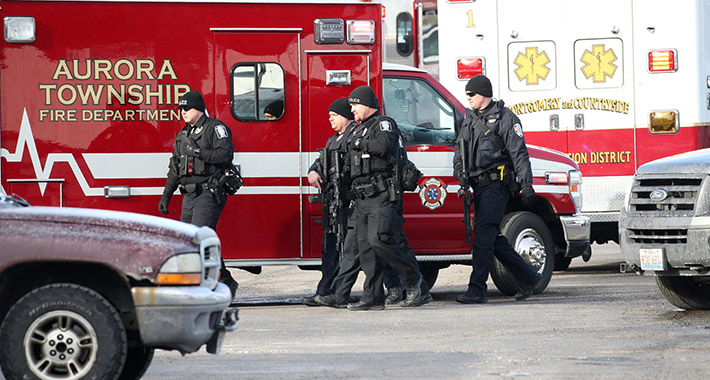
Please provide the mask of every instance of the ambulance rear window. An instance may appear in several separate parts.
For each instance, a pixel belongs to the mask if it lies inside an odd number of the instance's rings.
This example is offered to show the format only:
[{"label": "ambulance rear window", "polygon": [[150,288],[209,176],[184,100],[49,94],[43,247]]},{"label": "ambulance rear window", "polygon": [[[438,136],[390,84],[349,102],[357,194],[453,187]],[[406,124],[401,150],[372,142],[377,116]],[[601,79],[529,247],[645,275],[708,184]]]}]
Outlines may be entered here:
[{"label": "ambulance rear window", "polygon": [[231,75],[231,96],[233,116],[240,121],[275,121],[281,119],[284,113],[284,70],[279,64],[267,62],[251,62],[249,63],[239,63],[232,68]]}]

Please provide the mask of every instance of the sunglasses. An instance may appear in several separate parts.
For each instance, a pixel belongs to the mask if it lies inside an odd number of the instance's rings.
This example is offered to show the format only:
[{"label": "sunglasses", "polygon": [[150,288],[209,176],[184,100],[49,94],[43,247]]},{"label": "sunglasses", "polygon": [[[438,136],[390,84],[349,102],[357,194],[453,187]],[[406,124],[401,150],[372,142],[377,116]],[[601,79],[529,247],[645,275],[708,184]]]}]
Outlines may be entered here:
[{"label": "sunglasses", "polygon": [[191,110],[192,108],[193,107],[182,106],[179,108],[185,112],[187,112]]},{"label": "sunglasses", "polygon": [[475,96],[475,93],[470,92],[466,92],[466,96],[471,97]]}]

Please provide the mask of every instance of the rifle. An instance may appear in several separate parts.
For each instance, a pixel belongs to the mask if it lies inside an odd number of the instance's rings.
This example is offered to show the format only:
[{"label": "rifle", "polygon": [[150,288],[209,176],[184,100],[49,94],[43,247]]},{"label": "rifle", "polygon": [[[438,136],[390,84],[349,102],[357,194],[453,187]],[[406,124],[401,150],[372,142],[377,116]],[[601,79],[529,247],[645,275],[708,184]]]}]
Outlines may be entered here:
[{"label": "rifle", "polygon": [[[323,183],[322,189],[318,195],[309,197],[309,203],[323,203],[323,207],[322,224],[324,228],[324,233],[335,233],[337,248],[342,255],[344,247],[345,236],[347,228],[347,215],[343,211],[344,202],[342,188],[343,190],[343,177],[341,171],[340,160],[336,156],[332,165],[330,162],[327,149],[321,148],[319,152],[324,185]],[[328,192],[332,193],[332,200],[325,196]]]},{"label": "rifle", "polygon": [[473,228],[470,215],[470,207],[472,203],[472,195],[469,189],[470,185],[469,173],[467,165],[466,142],[463,138],[459,140],[459,146],[462,165],[461,169],[460,188],[458,192],[458,198],[463,197],[464,210],[462,223],[463,222],[465,226],[465,236],[469,249],[472,245],[471,236]]}]

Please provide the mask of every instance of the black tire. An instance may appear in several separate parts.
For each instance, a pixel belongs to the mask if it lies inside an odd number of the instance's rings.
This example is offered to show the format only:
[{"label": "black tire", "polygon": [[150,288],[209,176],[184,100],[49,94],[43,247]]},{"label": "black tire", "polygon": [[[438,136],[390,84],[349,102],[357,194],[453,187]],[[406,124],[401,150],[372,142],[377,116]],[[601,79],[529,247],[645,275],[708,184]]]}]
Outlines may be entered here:
[{"label": "black tire", "polygon": [[427,263],[419,263],[421,273],[423,280],[427,283],[429,290],[433,287],[437,280],[440,268],[438,265]]},{"label": "black tire", "polygon": [[53,380],[74,378],[91,379],[116,379],[122,369],[126,356],[126,333],[117,311],[103,296],[88,288],[72,284],[53,284],[38,288],[22,297],[9,311],[0,327],[0,365],[6,378],[11,379],[30,379]]},{"label": "black tire", "polygon": [[[530,212],[514,212],[504,216],[501,225],[502,234],[506,237],[513,247],[523,258],[527,262],[535,268],[543,277],[532,293],[536,294],[542,292],[550,282],[554,268],[554,242],[547,226],[538,216]],[[499,261],[495,259],[490,273],[495,285],[504,295],[513,295],[520,290],[520,286],[515,279]]]},{"label": "black tire", "polygon": [[710,281],[708,278],[692,276],[655,276],[656,283],[662,294],[669,302],[679,308],[687,310],[710,310]]},{"label": "black tire", "polygon": [[128,348],[127,353],[127,357],[122,371],[118,379],[119,380],[137,380],[141,378],[147,370],[154,356],[154,348],[147,348],[140,344]]},{"label": "black tire", "polygon": [[562,271],[568,269],[571,263],[572,258],[568,257],[565,257],[564,254],[559,254],[555,256],[554,266],[554,270],[557,271]]}]

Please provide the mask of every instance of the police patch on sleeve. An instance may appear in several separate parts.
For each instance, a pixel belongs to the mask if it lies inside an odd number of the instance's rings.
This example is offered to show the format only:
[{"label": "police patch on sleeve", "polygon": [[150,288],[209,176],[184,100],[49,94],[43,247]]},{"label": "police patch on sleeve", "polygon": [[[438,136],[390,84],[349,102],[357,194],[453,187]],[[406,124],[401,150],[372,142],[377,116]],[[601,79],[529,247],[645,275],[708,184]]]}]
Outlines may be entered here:
[{"label": "police patch on sleeve", "polygon": [[392,128],[390,122],[386,120],[382,120],[380,123],[380,127],[382,131],[392,132]]},{"label": "police patch on sleeve", "polygon": [[523,133],[521,124],[519,123],[515,123],[517,124],[514,124],[513,128],[515,132],[518,136],[522,138],[523,137]]},{"label": "police patch on sleeve", "polygon": [[220,124],[215,126],[215,132],[218,138],[220,139],[228,137],[228,133],[226,128],[225,126]]}]

